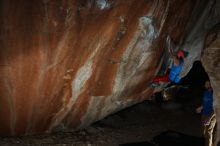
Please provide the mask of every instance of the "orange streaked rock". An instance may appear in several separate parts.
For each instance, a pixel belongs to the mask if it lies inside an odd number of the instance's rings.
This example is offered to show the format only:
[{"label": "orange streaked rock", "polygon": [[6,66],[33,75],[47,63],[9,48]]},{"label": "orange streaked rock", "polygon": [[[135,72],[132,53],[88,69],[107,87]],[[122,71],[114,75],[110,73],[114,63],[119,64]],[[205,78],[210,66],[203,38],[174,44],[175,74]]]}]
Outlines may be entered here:
[{"label": "orange streaked rock", "polygon": [[[0,124],[0,135],[21,135],[48,132],[61,124],[68,128],[77,128],[85,126],[123,108],[146,99],[152,94],[153,90],[148,86],[157,71],[160,67],[164,50],[165,34],[169,34],[176,44],[180,43],[192,15],[194,7],[203,0],[137,0],[64,0],[24,0],[20,1],[10,0],[1,0],[0,5],[1,9],[0,22],[1,35],[0,44]],[[203,2],[204,7],[208,2]]]}]

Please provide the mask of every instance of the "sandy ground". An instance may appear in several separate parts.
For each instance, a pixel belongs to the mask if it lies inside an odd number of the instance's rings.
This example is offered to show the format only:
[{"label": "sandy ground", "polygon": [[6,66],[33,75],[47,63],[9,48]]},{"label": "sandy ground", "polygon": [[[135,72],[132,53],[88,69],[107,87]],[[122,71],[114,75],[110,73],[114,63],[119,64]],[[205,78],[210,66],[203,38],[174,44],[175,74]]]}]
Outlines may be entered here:
[{"label": "sandy ground", "polygon": [[0,145],[3,146],[21,145],[36,146],[117,146],[124,143],[134,142],[149,141],[155,136],[166,130],[173,130],[184,133],[196,136],[201,136],[200,115],[194,114],[194,105],[188,103],[188,106],[184,105],[184,107],[180,104],[172,102],[161,103],[149,102],[143,102],[120,112],[110,116],[88,127],[83,130],[74,132],[59,132],[51,134],[21,137],[14,137],[0,138]]}]

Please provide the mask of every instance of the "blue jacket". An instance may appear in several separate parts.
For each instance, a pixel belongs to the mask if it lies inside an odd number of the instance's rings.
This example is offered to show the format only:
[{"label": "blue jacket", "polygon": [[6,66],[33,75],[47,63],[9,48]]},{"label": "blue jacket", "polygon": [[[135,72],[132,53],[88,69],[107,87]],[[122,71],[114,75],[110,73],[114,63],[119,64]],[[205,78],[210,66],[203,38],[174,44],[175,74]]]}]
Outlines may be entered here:
[{"label": "blue jacket", "polygon": [[181,77],[179,77],[179,73],[180,73],[183,67],[184,63],[183,59],[182,61],[181,59],[180,62],[178,66],[177,66],[173,63],[170,70],[169,77],[169,78],[172,82],[179,83],[181,79]]},{"label": "blue jacket", "polygon": [[205,92],[204,90],[203,97],[203,108],[202,113],[203,115],[207,115],[207,116],[213,113],[213,91],[207,90]]}]

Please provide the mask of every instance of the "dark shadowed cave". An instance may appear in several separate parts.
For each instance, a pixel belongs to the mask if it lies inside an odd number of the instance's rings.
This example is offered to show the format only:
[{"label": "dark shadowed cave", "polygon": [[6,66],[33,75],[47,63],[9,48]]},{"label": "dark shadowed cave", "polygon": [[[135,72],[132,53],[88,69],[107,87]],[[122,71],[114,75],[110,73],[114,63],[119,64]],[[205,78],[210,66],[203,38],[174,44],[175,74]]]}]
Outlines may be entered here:
[{"label": "dark shadowed cave", "polygon": [[184,86],[184,84],[193,86],[200,87],[204,86],[205,81],[208,80],[209,80],[209,78],[202,65],[200,61],[195,61],[193,64],[192,68],[187,75],[188,76],[186,76],[182,79],[181,84],[183,84]]},{"label": "dark shadowed cave", "polygon": [[[214,106],[217,122],[214,141],[214,146],[220,141],[220,78],[220,0],[214,0],[30,0],[0,0],[0,145],[55,145],[98,146],[138,145],[181,146],[202,146],[204,142],[201,125],[201,115],[195,113],[195,108],[201,105],[205,81],[209,78],[213,89]],[[152,82],[155,76],[160,75],[171,62],[171,49],[175,53],[182,50],[188,53],[181,70],[178,76],[182,78],[179,86],[166,88],[166,92],[158,92],[165,87],[152,87]],[[170,98],[166,102],[163,97],[164,93]]]}]

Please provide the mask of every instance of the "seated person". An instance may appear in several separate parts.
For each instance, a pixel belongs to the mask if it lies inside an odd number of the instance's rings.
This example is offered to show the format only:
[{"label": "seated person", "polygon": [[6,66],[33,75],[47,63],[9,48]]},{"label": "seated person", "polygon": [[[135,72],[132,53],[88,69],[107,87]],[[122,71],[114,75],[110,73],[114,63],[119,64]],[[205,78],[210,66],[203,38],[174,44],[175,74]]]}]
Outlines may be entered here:
[{"label": "seated person", "polygon": [[207,80],[205,83],[205,87],[206,89],[203,94],[203,102],[201,106],[196,109],[196,112],[202,114],[202,118],[203,134],[205,138],[205,146],[212,146],[213,144],[213,133],[216,123],[216,119],[213,106],[213,91],[211,86],[210,81]]}]

